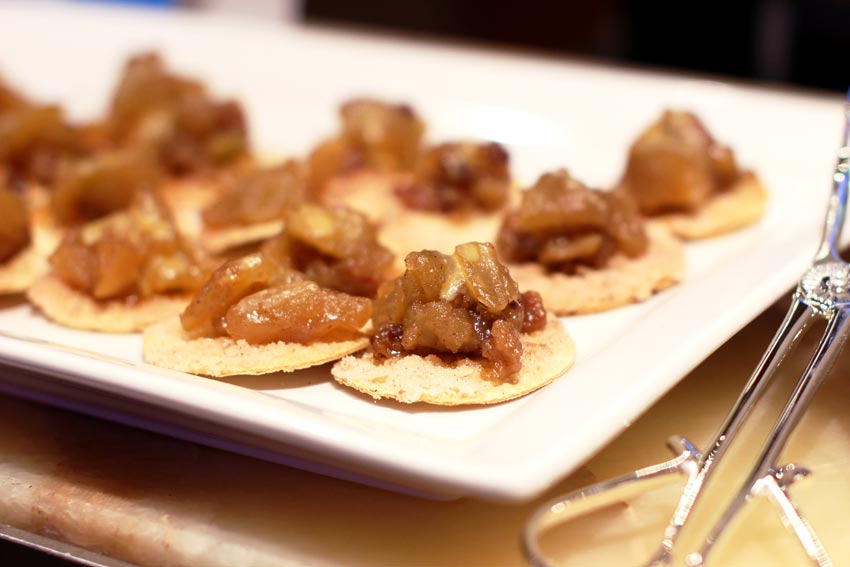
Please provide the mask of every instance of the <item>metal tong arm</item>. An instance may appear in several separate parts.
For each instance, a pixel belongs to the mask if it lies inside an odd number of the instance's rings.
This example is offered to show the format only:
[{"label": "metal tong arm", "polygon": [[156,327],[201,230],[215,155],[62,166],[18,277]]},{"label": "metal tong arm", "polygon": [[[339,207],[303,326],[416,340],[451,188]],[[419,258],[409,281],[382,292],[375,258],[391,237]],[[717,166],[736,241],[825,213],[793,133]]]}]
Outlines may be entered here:
[{"label": "metal tong arm", "polygon": [[538,508],[527,523],[523,539],[524,551],[531,567],[550,567],[538,542],[537,535],[552,525],[558,524],[564,514],[575,517],[611,504],[629,500],[632,495],[640,494],[674,481],[682,473],[686,474],[695,472],[698,461],[701,456],[700,451],[686,439],[680,436],[674,436],[668,442],[669,447],[679,454],[670,460],[643,468],[593,485],[550,501]]},{"label": "metal tong arm", "polygon": [[848,178],[848,170],[850,170],[850,91],[848,91],[846,100],[844,104],[844,116],[845,120],[841,147],[838,152],[838,157],[833,176],[833,186],[828,202],[821,241],[814,258],[815,265],[828,259],[842,261],[838,252],[841,232],[844,224],[847,200]]},{"label": "metal tong arm", "polygon": [[802,302],[795,300],[788,311],[784,320],[712,442],[699,461],[696,472],[689,478],[669,525],[665,531],[660,551],[649,564],[657,564],[670,554],[682,529],[698,499],[706,482],[712,475],[715,466],[742,427],[747,417],[761,398],[780,364],[804,329],[812,321],[811,312]]},{"label": "metal tong arm", "polygon": [[[846,263],[839,257],[838,246],[845,218],[848,194],[848,171],[850,167],[850,92],[844,106],[844,128],[842,145],[839,150],[820,243],[811,267],[802,278],[786,317],[712,443],[701,459],[699,470],[688,482],[662,542],[662,548],[650,564],[656,564],[669,555],[682,528],[715,466],[739,431],[755,405],[761,398],[780,364],[815,315],[825,315],[830,321],[817,349],[773,429],[748,481],[714,528],[701,551],[702,559],[693,558],[695,566],[700,563],[752,490],[754,483],[775,468],[775,461],[826,373],[821,365],[825,361],[830,363],[836,349],[832,347],[837,337],[843,338],[847,329],[846,277],[837,283],[831,281],[831,277],[842,270],[846,271]],[[811,557],[812,549],[806,541],[818,540],[810,528],[804,539],[800,530],[794,530]],[[785,501],[776,501],[784,509],[795,509],[783,489]],[[820,545],[816,553],[825,556]],[[798,512],[799,525],[805,524]],[[835,273],[829,271],[833,267],[839,268]],[[777,492],[775,498],[783,498]]]},{"label": "metal tong arm", "polygon": [[712,547],[735,516],[743,507],[750,495],[767,493],[782,511],[784,523],[790,528],[814,563],[820,567],[833,565],[815,533],[791,501],[786,490],[797,479],[807,475],[808,471],[794,465],[780,467],[776,464],[782,450],[804,414],[816,392],[828,373],[850,328],[850,309],[845,307],[828,314],[827,326],[815,351],[773,428],[758,458],[747,479],[710,533],[699,552],[699,558],[704,561]]}]

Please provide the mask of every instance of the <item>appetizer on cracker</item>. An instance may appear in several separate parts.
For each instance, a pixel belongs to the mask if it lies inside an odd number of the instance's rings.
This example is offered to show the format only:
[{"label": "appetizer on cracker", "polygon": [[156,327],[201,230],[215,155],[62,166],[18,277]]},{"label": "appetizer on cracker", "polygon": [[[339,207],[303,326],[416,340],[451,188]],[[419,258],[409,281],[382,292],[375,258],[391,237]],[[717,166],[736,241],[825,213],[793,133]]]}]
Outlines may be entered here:
[{"label": "appetizer on cracker", "polygon": [[213,273],[182,314],[147,328],[144,333],[144,357],[146,362],[171,369],[208,376],[252,375],[295,370],[329,362],[366,347],[369,339],[360,331],[368,323],[372,310],[372,300],[322,288],[300,273],[289,269],[261,251],[225,263]]},{"label": "appetizer on cracker", "polygon": [[427,149],[419,157],[412,178],[400,181],[394,188],[395,195],[408,209],[449,213],[480,212],[484,213],[498,211],[507,204],[511,182],[508,153],[503,146],[494,142],[452,142],[438,145]]},{"label": "appetizer on cracker", "polygon": [[77,158],[94,148],[88,129],[69,125],[58,106],[36,104],[0,82],[0,294],[21,293],[47,270],[47,260],[60,236],[49,211],[49,194],[46,187],[54,181],[58,170],[64,161]]},{"label": "appetizer on cracker", "polygon": [[155,194],[146,191],[135,194],[131,207],[82,226],[69,229],[50,258],[51,272],[37,280],[28,291],[29,300],[53,321],[70,327],[110,332],[126,332],[137,331],[154,322],[181,311],[187,304],[191,295],[202,283],[208,268],[183,241]]},{"label": "appetizer on cracker", "polygon": [[223,189],[219,198],[203,209],[202,216],[205,226],[212,229],[225,230],[230,228],[256,226],[267,223],[278,227],[270,236],[279,231],[281,227],[282,220],[291,209],[307,198],[307,178],[304,166],[295,160],[289,160],[281,164],[269,167],[252,169],[231,176],[223,181]]},{"label": "appetizer on cracker", "polygon": [[0,295],[22,293],[48,269],[48,258],[58,240],[58,233],[47,212],[47,195],[42,191],[32,186],[27,186],[21,195],[0,181]]},{"label": "appetizer on cracker", "polygon": [[127,62],[114,94],[106,123],[109,139],[119,147],[146,147],[154,151],[162,167],[170,173],[178,175],[207,171],[231,164],[246,156],[248,149],[247,126],[241,106],[233,100],[216,101],[199,81],[170,73],[156,54],[142,54],[132,58]]},{"label": "appetizer on cracker", "polygon": [[767,192],[754,173],[740,169],[730,148],[716,142],[701,121],[691,112],[667,111],[637,139],[630,149],[627,165],[620,187],[634,197],[642,214],[659,220],[668,225],[675,234],[686,239],[700,239],[732,231],[757,222],[763,214],[766,206]]},{"label": "appetizer on cracker", "polygon": [[268,239],[282,230],[285,218],[289,211],[307,198],[307,179],[305,166],[294,159],[279,164],[265,167],[244,167],[237,171],[227,171],[216,180],[194,181],[182,181],[162,193],[182,231],[197,241],[198,245],[211,254],[221,254]]},{"label": "appetizer on cracker", "polygon": [[66,162],[59,167],[52,189],[52,213],[58,224],[66,226],[77,226],[127,208],[141,193],[155,191],[163,181],[163,174],[152,151],[142,148],[126,148],[124,149],[103,151],[88,157]]},{"label": "appetizer on cracker", "polygon": [[520,293],[517,284],[499,261],[491,244],[467,243],[457,247],[451,257],[435,251],[413,252],[406,257],[406,273],[382,286],[375,302],[372,320],[374,334],[369,351],[358,356],[346,357],[333,366],[332,373],[337,381],[376,398],[391,398],[405,403],[420,402],[448,405],[496,403],[524,395],[554,380],[573,364],[574,346],[558,320],[546,313],[538,293],[531,291]]},{"label": "appetizer on cracker", "polygon": [[311,153],[308,160],[312,188],[318,194],[324,191],[328,182],[337,177],[363,171],[382,172],[412,171],[415,165],[425,127],[411,107],[406,105],[385,103],[374,99],[355,99],[345,103],[340,107],[341,129],[339,134],[319,144]]},{"label": "appetizer on cracker", "polygon": [[428,147],[422,147],[423,124],[410,107],[363,99],[351,101],[342,106],[343,130],[339,136],[320,145],[309,157],[309,174],[316,196],[327,204],[349,206],[362,212],[380,226],[379,239],[401,259],[408,251],[427,248],[449,253],[462,242],[492,239],[499,223],[499,212],[511,198],[511,182],[508,153],[500,144],[489,142],[450,142]]},{"label": "appetizer on cracker", "polygon": [[4,170],[11,182],[16,183],[23,180],[43,184],[50,183],[61,160],[81,155],[91,150],[94,145],[89,128],[72,126],[65,120],[61,108],[55,105],[46,105],[34,103],[0,82],[0,170]]},{"label": "appetizer on cracker", "polygon": [[523,192],[521,205],[507,214],[498,234],[497,247],[501,258],[509,264],[512,276],[524,287],[539,291],[548,308],[560,315],[596,312],[643,300],[653,293],[676,283],[682,278],[684,258],[682,246],[664,227],[645,224],[630,194],[619,191],[606,192],[590,189],[569,175],[565,169],[542,175],[533,187]]},{"label": "appetizer on cracker", "polygon": [[8,187],[0,186],[0,236],[0,264],[8,261],[27,247],[31,241],[28,210],[23,198]]},{"label": "appetizer on cracker", "polygon": [[489,142],[451,142],[425,149],[420,155],[413,173],[407,175],[370,173],[334,180],[323,195],[326,201],[341,202],[364,212],[380,225],[379,239],[401,259],[408,252],[425,248],[451,253],[457,245],[465,242],[493,240],[501,219],[501,211],[510,201],[512,189],[508,153],[500,144]]},{"label": "appetizer on cracker", "polygon": [[512,189],[508,153],[500,144],[489,142],[463,142],[459,143],[446,143],[430,148],[422,153],[413,176],[396,182],[393,191],[395,199],[384,197],[385,201],[392,202],[395,210],[384,219],[379,237],[400,257],[412,250],[427,248],[449,253],[459,244],[472,241],[489,241],[493,239],[501,221],[502,210],[510,201]]}]

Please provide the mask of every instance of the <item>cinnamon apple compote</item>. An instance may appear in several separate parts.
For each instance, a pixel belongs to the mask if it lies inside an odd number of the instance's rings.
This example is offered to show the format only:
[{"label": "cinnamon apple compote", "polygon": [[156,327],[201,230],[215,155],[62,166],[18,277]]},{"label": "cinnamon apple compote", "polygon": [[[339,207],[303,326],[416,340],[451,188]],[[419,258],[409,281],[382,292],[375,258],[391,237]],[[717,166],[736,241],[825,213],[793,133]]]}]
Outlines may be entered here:
[{"label": "cinnamon apple compote", "polygon": [[307,280],[303,274],[290,270],[260,251],[228,262],[218,268],[198,292],[181,316],[183,330],[191,337],[211,337],[228,336],[236,340],[241,339],[251,344],[264,344],[278,341],[301,343],[348,338],[356,334],[369,320],[373,304],[368,298],[356,297],[322,288],[314,282]]},{"label": "cinnamon apple compote", "polygon": [[311,186],[317,191],[321,191],[327,182],[336,176],[362,168],[367,168],[382,171],[412,171],[415,165],[424,129],[424,125],[410,106],[388,104],[372,99],[355,99],[343,104],[340,110],[342,129],[338,136],[325,141],[314,149],[309,158]]},{"label": "cinnamon apple compote", "polygon": [[519,334],[542,329],[546,324],[546,316],[539,293],[531,291],[521,293],[505,267],[497,259],[492,244],[468,243],[457,247],[452,256],[433,251],[412,252],[405,258],[406,270],[404,275],[382,285],[375,301],[373,323],[376,330],[372,343],[374,357],[378,361],[408,353],[421,354],[458,354],[484,358],[490,378],[503,382],[515,382],[521,366],[522,346]]},{"label": "cinnamon apple compote", "polygon": [[162,178],[162,173],[152,152],[141,148],[126,148],[101,152],[86,158],[62,164],[59,168],[52,194],[52,211],[59,222],[66,225],[78,224],[96,219],[128,207],[140,193],[155,190]]},{"label": "cinnamon apple compote", "polygon": [[573,273],[579,265],[600,268],[618,251],[631,258],[642,255],[648,249],[648,239],[633,199],[627,194],[617,191],[607,192],[592,190],[570,176],[564,169],[542,175],[533,187],[523,193],[521,206],[508,214],[498,234],[497,246],[503,259],[510,263],[536,262],[555,272]]},{"label": "cinnamon apple compote", "polygon": [[377,242],[376,229],[363,214],[343,206],[329,207],[308,203],[303,203],[290,211],[286,218],[284,230],[280,235],[266,242],[262,249],[267,255],[286,266],[304,273],[307,277],[322,286],[350,294],[370,297],[374,296],[380,284],[385,280],[393,262],[393,254]]},{"label": "cinnamon apple compote", "polygon": [[278,166],[253,170],[236,175],[224,181],[224,190],[221,197],[204,209],[202,215],[205,225],[212,227],[224,227],[264,222],[283,218],[289,210],[304,200],[307,193],[307,181],[305,167],[293,159]]},{"label": "cinnamon apple compote", "polygon": [[35,104],[0,82],[0,169],[5,169],[13,180],[28,180],[43,183],[51,182],[59,162],[63,159],[76,156],[85,152],[88,141],[88,129],[73,127],[66,123],[61,108],[57,106]]},{"label": "cinnamon apple compote", "polygon": [[653,215],[674,212],[693,212],[713,196],[731,187],[746,174],[738,168],[733,152],[729,147],[717,143],[700,120],[690,112],[666,111],[659,120],[644,131],[631,147],[625,172],[621,185],[636,201],[643,215]]},{"label": "cinnamon apple compote", "polygon": [[247,128],[243,112],[239,104],[232,100],[219,101],[212,98],[203,85],[195,80],[170,74],[157,54],[142,54],[128,60],[114,95],[107,123],[110,138],[120,146],[143,146],[153,148],[164,168],[177,175],[219,167],[245,155],[248,149]]},{"label": "cinnamon apple compote", "polygon": [[0,186],[0,263],[9,259],[28,246],[30,242],[29,219],[26,204],[23,198],[6,187]]},{"label": "cinnamon apple compote", "polygon": [[463,142],[442,144],[429,149],[420,156],[412,180],[403,182],[396,187],[395,193],[407,207],[420,210],[449,212],[458,210],[491,212],[500,209],[506,204],[510,186],[509,157],[507,152],[500,144]]},{"label": "cinnamon apple compote", "polygon": [[97,300],[122,299],[131,303],[156,295],[197,289],[203,281],[204,271],[191,252],[184,246],[163,207],[152,193],[144,192],[135,195],[133,204],[126,210],[109,216],[95,223],[69,230],[50,259],[52,270],[63,282]]}]

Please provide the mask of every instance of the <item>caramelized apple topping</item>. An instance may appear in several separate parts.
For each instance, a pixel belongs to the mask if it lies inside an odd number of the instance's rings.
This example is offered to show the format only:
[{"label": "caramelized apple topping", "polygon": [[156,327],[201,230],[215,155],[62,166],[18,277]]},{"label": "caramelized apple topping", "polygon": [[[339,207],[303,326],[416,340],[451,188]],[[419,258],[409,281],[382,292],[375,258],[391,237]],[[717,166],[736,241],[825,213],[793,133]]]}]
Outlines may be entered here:
[{"label": "caramelized apple topping", "polygon": [[552,271],[574,273],[579,265],[600,268],[615,254],[620,252],[629,257],[638,257],[649,247],[641,218],[631,197],[623,192],[604,192],[590,189],[571,177],[565,169],[542,175],[532,188],[523,192],[521,206],[507,215],[498,234],[497,245],[501,256],[510,263],[537,262]]},{"label": "caramelized apple topping", "polygon": [[223,194],[217,201],[206,208],[202,214],[205,224],[212,227],[243,225],[283,218],[289,210],[306,198],[306,172],[304,167],[296,161],[292,160],[278,166],[250,171],[232,178],[225,182]]},{"label": "caramelized apple topping", "polygon": [[38,105],[29,101],[8,87],[0,83],[0,162],[14,179],[29,179],[46,183],[52,181],[57,167],[61,160],[80,154],[87,139],[82,130],[79,131],[66,123],[60,107],[51,105]]},{"label": "caramelized apple topping", "polygon": [[515,382],[521,366],[522,346],[519,334],[542,329],[546,323],[546,315],[539,293],[532,291],[519,293],[517,284],[499,261],[492,244],[468,243],[456,247],[455,253],[449,256],[433,251],[412,252],[405,258],[406,270],[402,276],[382,285],[374,306],[373,323],[376,333],[372,342],[374,356],[379,360],[407,353],[425,354],[459,354],[483,358],[487,365],[489,375],[496,381]]},{"label": "caramelized apple topping", "polygon": [[29,104],[25,98],[8,85],[1,81],[0,82],[0,113],[26,106]]},{"label": "caramelized apple topping", "polygon": [[352,338],[369,321],[372,309],[371,300],[325,289],[310,281],[299,281],[265,289],[248,296],[227,311],[226,320],[229,335],[236,339],[242,339],[249,343],[259,344],[277,341],[307,343],[318,340],[328,341]]},{"label": "caramelized apple topping", "polygon": [[30,244],[29,219],[26,204],[23,198],[8,188],[0,185],[0,263],[4,262],[14,256]]},{"label": "caramelized apple topping", "polygon": [[138,194],[155,189],[161,178],[161,172],[152,153],[143,149],[113,150],[99,153],[89,158],[63,164],[59,171],[52,196],[53,211],[59,221],[64,224],[76,224],[95,219],[128,207]]},{"label": "caramelized apple topping", "polygon": [[135,196],[133,205],[125,211],[113,214],[94,223],[69,230],[50,259],[53,272],[69,285],[97,299],[124,299],[132,301],[160,294],[189,291],[199,288],[205,276],[205,269],[182,242],[163,206],[151,193],[144,192]]},{"label": "caramelized apple topping", "polygon": [[726,189],[736,182],[742,174],[737,165],[733,153],[728,147],[718,144],[696,116],[688,112],[666,111],[658,122],[648,128],[631,147],[624,177],[621,186],[633,196],[643,214],[650,215],[680,211],[690,212],[696,210],[713,195]]},{"label": "caramelized apple topping", "polygon": [[246,122],[240,104],[231,100],[223,101],[214,100],[199,81],[170,74],[156,54],[145,54],[129,59],[112,100],[111,112],[108,122],[111,137],[120,145],[140,145],[154,148],[163,166],[172,173],[183,174],[223,165],[245,154],[248,148]]},{"label": "caramelized apple topping", "polygon": [[393,105],[370,99],[357,99],[345,103],[341,108],[342,130],[339,135],[320,144],[309,156],[311,186],[319,192],[329,180],[340,174],[364,167],[385,171],[412,171],[415,165],[425,125],[408,105]]},{"label": "caramelized apple topping", "polygon": [[264,244],[263,252],[286,266],[305,273],[309,279],[324,287],[338,290],[353,295],[372,297],[385,279],[393,261],[393,254],[377,242],[376,229],[363,214],[345,207],[325,207],[305,202],[292,209],[286,218],[283,233]]},{"label": "caramelized apple topping", "polygon": [[263,253],[255,253],[225,263],[213,273],[181,316],[181,322],[185,331],[194,336],[227,336],[253,344],[264,344],[278,341],[307,343],[318,340],[326,341],[353,337],[370,319],[372,308],[371,300],[321,288],[315,282],[307,281],[301,273],[290,270]]},{"label": "caramelized apple topping", "polygon": [[396,186],[395,193],[408,208],[433,211],[479,210],[489,212],[502,208],[506,203],[510,186],[509,157],[505,149],[497,143],[445,143],[430,149],[422,155],[416,167],[414,180]]}]

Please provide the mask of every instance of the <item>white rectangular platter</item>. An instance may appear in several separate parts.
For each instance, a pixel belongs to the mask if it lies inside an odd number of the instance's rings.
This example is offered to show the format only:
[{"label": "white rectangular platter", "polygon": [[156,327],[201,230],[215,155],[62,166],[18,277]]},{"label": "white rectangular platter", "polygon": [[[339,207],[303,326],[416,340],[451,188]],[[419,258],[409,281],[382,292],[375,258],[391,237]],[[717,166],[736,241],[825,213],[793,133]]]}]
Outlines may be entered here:
[{"label": "white rectangular platter", "polygon": [[122,64],[130,53],[158,49],[175,70],[204,78],[218,94],[238,96],[247,107],[255,146],[270,155],[301,155],[336,128],[336,108],[346,97],[368,95],[411,103],[427,121],[429,139],[482,138],[503,142],[510,150],[516,178],[527,185],[545,170],[564,166],[589,185],[608,186],[620,177],[629,142],[666,107],[694,109],[719,139],[735,148],[740,162],[757,171],[771,191],[769,210],[760,225],[729,236],[687,246],[687,281],[645,302],[607,313],[564,319],[577,345],[578,363],[562,379],[523,399],[490,407],[449,409],[374,402],[334,384],[326,367],[297,373],[219,381],[159,370],[141,363],[141,337],[75,331],[52,325],[23,302],[4,301],[0,316],[0,388],[22,394],[29,384],[46,400],[268,458],[394,488],[444,496],[472,495],[499,500],[527,499],[546,489],[598,450],[717,347],[792,285],[814,252],[842,122],[840,98],[796,93],[593,65],[259,23],[235,22],[216,17],[56,4],[1,3],[0,8],[0,74],[32,96],[65,104],[73,116],[83,118],[102,112]]}]

